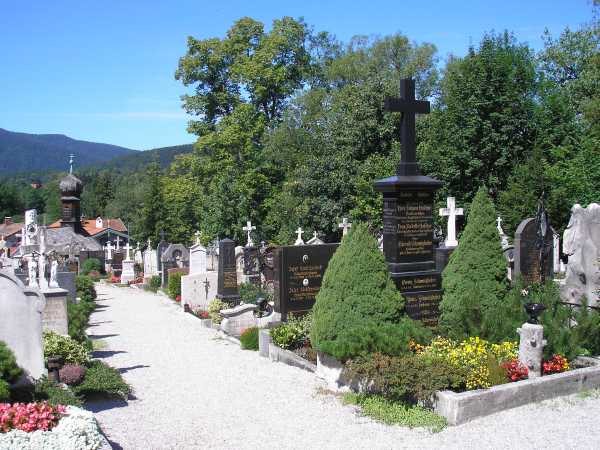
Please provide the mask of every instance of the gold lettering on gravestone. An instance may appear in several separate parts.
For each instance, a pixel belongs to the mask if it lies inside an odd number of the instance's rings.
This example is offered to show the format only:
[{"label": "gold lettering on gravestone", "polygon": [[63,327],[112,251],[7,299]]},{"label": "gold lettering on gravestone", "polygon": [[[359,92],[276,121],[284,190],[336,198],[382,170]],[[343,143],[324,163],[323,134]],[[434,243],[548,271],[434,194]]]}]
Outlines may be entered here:
[{"label": "gold lettering on gravestone", "polygon": [[420,290],[433,289],[437,288],[437,277],[426,277],[420,277],[404,278],[400,280],[401,286],[401,291],[410,290]]},{"label": "gold lettering on gravestone", "polygon": [[224,272],[223,275],[223,287],[226,289],[233,289],[237,288],[237,273],[235,272]]}]

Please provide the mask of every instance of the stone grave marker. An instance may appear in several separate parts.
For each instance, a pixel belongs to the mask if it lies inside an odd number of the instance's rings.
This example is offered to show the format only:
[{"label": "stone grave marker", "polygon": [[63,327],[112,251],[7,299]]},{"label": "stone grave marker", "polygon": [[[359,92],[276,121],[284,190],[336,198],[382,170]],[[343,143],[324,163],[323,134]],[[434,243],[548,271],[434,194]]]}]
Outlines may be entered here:
[{"label": "stone grave marker", "polygon": [[0,341],[5,342],[15,355],[18,365],[23,368],[28,376],[34,379],[40,379],[45,372],[43,352],[42,329],[42,313],[46,306],[46,299],[38,289],[25,287],[9,270],[0,270]]},{"label": "stone grave marker", "polygon": [[578,204],[574,205],[571,210],[571,217],[568,225],[563,234],[563,253],[569,256],[564,283],[561,287],[561,298],[570,303],[581,304],[584,296],[587,300],[589,306],[600,306],[600,204],[593,203],[584,208]]},{"label": "stone grave marker", "polygon": [[421,174],[416,160],[415,117],[416,113],[429,113],[430,109],[429,101],[415,101],[415,81],[409,78],[401,80],[401,98],[386,98],[385,107],[387,111],[402,112],[401,137],[401,158],[396,175],[375,182],[375,189],[383,194],[383,248],[386,261],[392,278],[406,301],[406,311],[410,318],[420,320],[427,325],[436,325],[439,317],[439,306],[442,296],[440,271],[436,269],[434,254],[433,204],[435,192],[443,184],[439,181]]},{"label": "stone grave marker", "polygon": [[219,242],[219,253],[218,276],[217,298],[233,305],[237,304],[239,301],[239,293],[237,275],[237,270],[235,252],[235,243],[230,239],[225,238]]},{"label": "stone grave marker", "polygon": [[[539,283],[544,279],[549,280],[553,279],[553,236],[554,232],[550,226],[547,227],[542,247],[538,241],[538,224],[535,218],[529,218],[522,221],[516,229],[514,243],[514,278],[520,276],[526,284]],[[542,258],[544,259],[543,269],[541,268]]]},{"label": "stone grave marker", "polygon": [[161,256],[162,278],[162,287],[165,288],[168,282],[168,270],[175,268],[189,268],[189,251],[183,244],[171,244],[163,251]]},{"label": "stone grave marker", "polygon": [[281,319],[285,321],[290,313],[295,314],[308,312],[314,305],[316,296],[320,289],[325,271],[331,258],[335,252],[339,244],[322,244],[324,245],[281,246],[275,251],[274,262],[274,290],[275,312],[281,314]]},{"label": "stone grave marker", "polygon": [[126,253],[122,264],[121,283],[125,284],[135,280],[135,261],[131,257],[131,247],[128,241],[124,249]]}]

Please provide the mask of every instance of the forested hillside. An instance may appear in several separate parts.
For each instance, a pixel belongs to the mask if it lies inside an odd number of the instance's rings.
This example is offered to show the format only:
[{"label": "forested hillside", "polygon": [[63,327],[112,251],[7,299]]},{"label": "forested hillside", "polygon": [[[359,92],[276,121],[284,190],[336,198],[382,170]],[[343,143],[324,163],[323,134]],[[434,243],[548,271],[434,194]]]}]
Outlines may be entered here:
[{"label": "forested hillside", "polygon": [[69,154],[74,154],[80,168],[108,161],[120,156],[139,153],[137,151],[114,145],[90,142],[73,139],[67,136],[58,134],[30,134],[10,131],[0,128],[0,174],[9,174],[17,172],[31,172],[53,170],[64,170],[68,163]]}]

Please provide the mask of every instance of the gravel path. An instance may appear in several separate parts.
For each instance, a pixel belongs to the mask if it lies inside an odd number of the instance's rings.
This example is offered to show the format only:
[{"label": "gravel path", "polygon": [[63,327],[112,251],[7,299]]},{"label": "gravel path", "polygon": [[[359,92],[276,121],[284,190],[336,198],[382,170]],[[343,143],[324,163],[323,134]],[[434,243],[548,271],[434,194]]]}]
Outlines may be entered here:
[{"label": "gravel path", "polygon": [[125,378],[134,388],[136,399],[126,403],[110,402],[93,405],[100,424],[115,448],[134,449],[255,449],[262,448],[285,449],[343,449],[456,448],[464,449],[511,448],[600,449],[600,398],[568,397],[507,411],[433,434],[423,430],[384,425],[358,415],[353,407],[343,406],[335,396],[323,392],[323,386],[313,374],[259,357],[256,352],[242,351],[238,346],[216,337],[215,331],[200,327],[197,319],[183,313],[179,307],[166,298],[134,289],[97,285],[99,309],[92,315],[89,331],[92,338],[104,340],[107,347],[96,355],[122,371]]}]

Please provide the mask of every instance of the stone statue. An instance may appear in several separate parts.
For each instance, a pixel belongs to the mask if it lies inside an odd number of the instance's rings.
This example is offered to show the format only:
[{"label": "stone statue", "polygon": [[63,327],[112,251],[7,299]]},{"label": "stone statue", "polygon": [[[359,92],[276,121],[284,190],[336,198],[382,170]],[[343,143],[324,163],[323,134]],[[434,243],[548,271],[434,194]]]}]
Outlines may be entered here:
[{"label": "stone statue", "polygon": [[564,285],[561,288],[561,294],[564,300],[570,303],[580,304],[585,295],[589,306],[598,306],[600,302],[600,261],[600,204],[593,203],[584,208],[578,204],[573,206],[569,223],[563,235],[563,252],[569,257]]},{"label": "stone statue", "polygon": [[34,257],[30,257],[28,264],[29,284],[30,287],[37,287],[39,286],[37,281],[38,265]]},{"label": "stone statue", "polygon": [[51,264],[50,282],[49,285],[50,288],[59,288],[59,285],[57,280],[58,264],[58,260],[54,259]]}]

